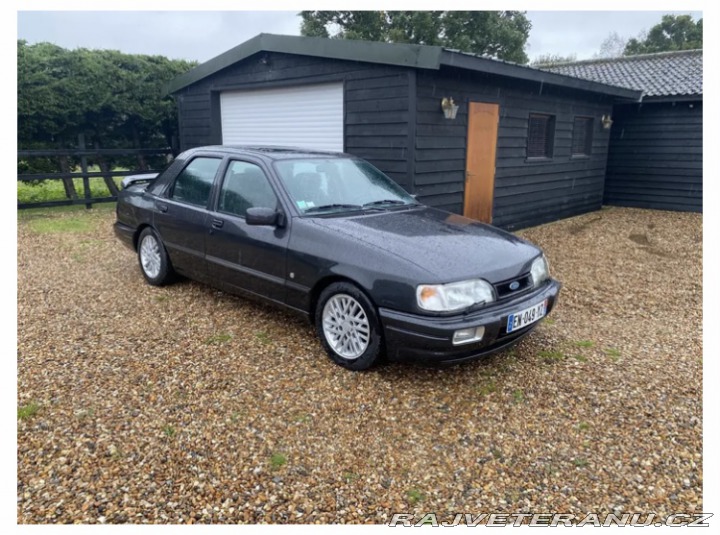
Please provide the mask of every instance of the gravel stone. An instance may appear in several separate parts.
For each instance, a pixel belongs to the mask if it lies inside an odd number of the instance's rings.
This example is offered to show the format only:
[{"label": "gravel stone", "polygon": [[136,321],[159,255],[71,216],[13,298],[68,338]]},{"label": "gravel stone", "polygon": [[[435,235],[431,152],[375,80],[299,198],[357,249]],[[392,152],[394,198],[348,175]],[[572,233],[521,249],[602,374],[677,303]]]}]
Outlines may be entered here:
[{"label": "gravel stone", "polygon": [[408,364],[385,364],[366,373],[350,373],[328,360],[307,320],[187,280],[161,289],[145,284],[133,253],[120,245],[112,233],[112,211],[56,212],[46,217],[88,219],[91,231],[38,234],[30,216],[20,216],[18,229],[18,409],[37,404],[37,411],[17,421],[17,522],[23,523],[385,523],[394,512],[434,513],[447,522],[457,512],[657,512],[702,512],[702,215],[621,208],[610,208],[519,232],[545,249],[554,276],[564,283],[557,310],[513,350],[474,363],[441,369]]}]

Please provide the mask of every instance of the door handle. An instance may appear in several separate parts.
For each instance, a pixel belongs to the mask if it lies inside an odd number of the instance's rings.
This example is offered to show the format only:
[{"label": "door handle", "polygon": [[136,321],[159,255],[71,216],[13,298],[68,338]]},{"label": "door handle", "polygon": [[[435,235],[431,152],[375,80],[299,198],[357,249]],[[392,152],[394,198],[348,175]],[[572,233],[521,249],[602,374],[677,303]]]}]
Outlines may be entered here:
[{"label": "door handle", "polygon": [[212,227],[218,229],[222,227],[224,223],[224,221],[219,219],[213,219],[211,225],[212,223]]},{"label": "door handle", "polygon": [[156,203],[156,206],[159,211],[165,213],[168,211],[168,206],[164,204],[160,203]]}]

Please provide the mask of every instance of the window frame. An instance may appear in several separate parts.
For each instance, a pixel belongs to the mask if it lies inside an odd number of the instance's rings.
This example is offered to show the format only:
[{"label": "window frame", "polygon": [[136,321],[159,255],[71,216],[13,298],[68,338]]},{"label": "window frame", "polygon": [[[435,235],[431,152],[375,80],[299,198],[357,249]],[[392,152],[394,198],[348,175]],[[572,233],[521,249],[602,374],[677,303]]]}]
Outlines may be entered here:
[{"label": "window frame", "polygon": [[[225,167],[223,164],[223,157],[218,155],[196,154],[189,160],[185,164],[182,168],[176,175],[167,189],[164,197],[169,201],[175,202],[182,205],[191,207],[209,209],[213,201],[214,193],[218,178],[218,173]],[[201,158],[204,159],[211,159],[218,160],[219,163],[212,180],[207,200],[204,205],[200,204],[195,204],[182,199],[175,198],[174,193],[177,181],[184,171],[196,160]]]},{"label": "window frame", "polygon": [[[526,140],[526,161],[531,162],[553,161],[555,149],[556,120],[556,114],[544,112],[529,112],[528,117]],[[530,145],[531,121],[534,117],[542,117],[547,118],[546,134],[545,139],[545,154],[540,156],[530,155]],[[547,131],[547,130],[551,129],[550,136]]]},{"label": "window frame", "polygon": [[279,193],[266,167],[259,161],[255,161],[251,159],[247,159],[240,157],[230,157],[223,166],[222,173],[218,181],[215,197],[213,201],[211,210],[216,213],[226,216],[245,220],[247,216],[220,210],[220,205],[222,192],[228,172],[230,171],[232,164],[236,162],[250,164],[258,167],[263,174],[269,185],[276,199],[276,204],[275,209],[280,212],[284,212],[283,202]]},{"label": "window frame", "polygon": [[[570,150],[570,157],[573,159],[580,159],[589,158],[592,154],[592,145],[594,138],[594,116],[578,115],[573,118],[573,127]],[[586,130],[586,136],[583,144],[584,148],[587,152],[574,152],[575,144],[575,136],[577,128],[577,122],[579,119],[587,122],[589,126]]]}]

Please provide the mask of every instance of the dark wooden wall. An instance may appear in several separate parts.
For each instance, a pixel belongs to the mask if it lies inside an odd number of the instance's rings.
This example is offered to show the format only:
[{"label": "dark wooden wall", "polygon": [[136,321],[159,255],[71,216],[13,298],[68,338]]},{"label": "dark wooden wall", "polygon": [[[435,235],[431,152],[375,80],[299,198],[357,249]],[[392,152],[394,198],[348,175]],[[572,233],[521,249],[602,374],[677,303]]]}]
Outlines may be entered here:
[{"label": "dark wooden wall", "polygon": [[[463,212],[468,101],[500,103],[500,116],[493,224],[510,229],[526,227],[598,209],[602,206],[609,133],[600,127],[600,116],[612,113],[612,100],[602,95],[545,86],[539,84],[452,68],[430,71],[277,53],[259,53],[190,86],[175,94],[179,108],[181,149],[221,143],[219,95],[221,91],[343,81],[345,89],[345,151],[367,159],[428,205],[459,213]],[[557,116],[553,158],[543,161],[526,161],[528,115],[532,112],[549,113]],[[576,115],[595,117],[592,153],[588,158],[572,158],[570,154],[573,120]],[[444,120],[439,100],[451,95],[460,106],[456,120]]]},{"label": "dark wooden wall", "polygon": [[612,130],[605,191],[605,204],[624,206],[685,211],[702,211],[702,102],[679,102],[674,105],[670,103],[652,103],[616,106]]},{"label": "dark wooden wall", "polygon": [[[488,75],[474,74],[454,69],[443,69],[439,72],[419,71],[417,77],[416,192],[421,200],[430,205],[462,214],[464,190],[468,101],[499,103],[500,107],[493,216],[493,224],[510,229],[526,227],[599,209],[602,204],[609,135],[600,125],[601,115],[612,113],[612,100],[602,95],[561,89]],[[528,117],[531,112],[550,113],[556,117],[553,158],[545,161],[527,161],[526,156]],[[591,157],[571,158],[572,127],[575,115],[595,117]],[[439,106],[442,97],[452,97],[460,107],[455,120],[445,120]]]},{"label": "dark wooden wall", "polygon": [[407,189],[413,189],[409,163],[411,155],[409,137],[411,133],[409,117],[409,103],[410,80],[415,71],[405,68],[277,53],[260,53],[225,69],[175,94],[179,109],[181,150],[221,142],[219,95],[221,90],[279,87],[283,86],[343,81],[345,90],[345,151],[368,160]]}]

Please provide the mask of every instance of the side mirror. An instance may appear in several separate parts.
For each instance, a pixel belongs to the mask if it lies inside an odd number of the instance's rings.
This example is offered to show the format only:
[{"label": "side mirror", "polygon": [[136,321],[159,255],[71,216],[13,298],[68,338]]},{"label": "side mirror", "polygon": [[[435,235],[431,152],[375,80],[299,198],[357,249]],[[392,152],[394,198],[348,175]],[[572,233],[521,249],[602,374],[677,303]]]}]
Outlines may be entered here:
[{"label": "side mirror", "polygon": [[281,213],[273,209],[265,207],[253,207],[246,210],[246,223],[249,225],[272,226],[277,226],[281,227],[284,226],[284,215]]}]

